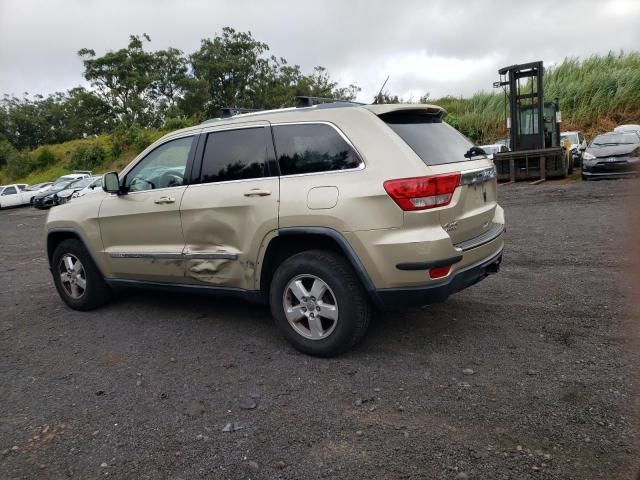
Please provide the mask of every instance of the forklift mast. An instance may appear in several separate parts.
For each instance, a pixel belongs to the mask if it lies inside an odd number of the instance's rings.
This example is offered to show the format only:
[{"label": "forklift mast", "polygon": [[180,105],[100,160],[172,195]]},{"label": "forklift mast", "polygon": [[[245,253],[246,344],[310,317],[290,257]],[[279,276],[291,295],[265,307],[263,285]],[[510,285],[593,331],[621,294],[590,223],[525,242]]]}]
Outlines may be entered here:
[{"label": "forklift mast", "polygon": [[544,69],[542,61],[513,65],[499,69],[500,81],[495,83],[493,87],[501,87],[508,86],[510,125],[510,145],[512,151],[533,150],[556,147],[560,146],[559,104],[557,99],[553,102],[545,102],[543,81]]}]

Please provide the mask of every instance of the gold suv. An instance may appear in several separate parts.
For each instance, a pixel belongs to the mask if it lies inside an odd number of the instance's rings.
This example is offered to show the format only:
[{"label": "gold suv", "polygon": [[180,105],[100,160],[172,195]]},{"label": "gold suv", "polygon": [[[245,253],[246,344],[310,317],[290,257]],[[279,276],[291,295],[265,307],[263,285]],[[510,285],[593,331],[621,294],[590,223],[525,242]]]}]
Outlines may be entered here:
[{"label": "gold suv", "polygon": [[93,309],[107,302],[114,286],[154,286],[228,294],[269,304],[276,323],[295,348],[312,355],[333,356],[349,350],[365,335],[373,307],[407,307],[445,301],[448,296],[479,281],[498,270],[503,252],[504,213],[498,203],[494,164],[466,138],[442,120],[445,110],[433,105],[367,105],[339,102],[244,114],[218,119],[168,134],[146,149],[120,173],[110,172],[103,177],[104,194],[89,195],[51,209],[46,224],[46,249],[56,288],[67,305],[78,310]]}]

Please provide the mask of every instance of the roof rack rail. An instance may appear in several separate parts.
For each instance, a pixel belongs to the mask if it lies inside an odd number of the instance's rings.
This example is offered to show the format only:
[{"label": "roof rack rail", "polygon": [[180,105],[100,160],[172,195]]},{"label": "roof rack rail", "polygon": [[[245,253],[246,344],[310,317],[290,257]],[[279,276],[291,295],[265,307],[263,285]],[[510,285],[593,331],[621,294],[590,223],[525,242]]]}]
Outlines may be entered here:
[{"label": "roof rack rail", "polygon": [[346,100],[337,99],[333,98],[322,97],[304,96],[295,96],[296,104],[296,108],[303,108],[321,104],[341,102],[350,103]]},{"label": "roof rack rail", "polygon": [[235,107],[225,107],[221,109],[221,118],[229,118],[239,114],[256,112],[264,110],[262,109],[237,108]]}]

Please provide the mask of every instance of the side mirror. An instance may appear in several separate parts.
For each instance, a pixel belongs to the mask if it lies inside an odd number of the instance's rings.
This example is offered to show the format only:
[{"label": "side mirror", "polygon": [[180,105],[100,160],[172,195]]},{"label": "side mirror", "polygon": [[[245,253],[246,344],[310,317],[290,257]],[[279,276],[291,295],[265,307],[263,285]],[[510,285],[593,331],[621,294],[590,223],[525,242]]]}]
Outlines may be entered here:
[{"label": "side mirror", "polygon": [[121,193],[121,191],[118,174],[117,172],[109,172],[104,174],[102,183],[104,191],[108,193],[119,194]]}]

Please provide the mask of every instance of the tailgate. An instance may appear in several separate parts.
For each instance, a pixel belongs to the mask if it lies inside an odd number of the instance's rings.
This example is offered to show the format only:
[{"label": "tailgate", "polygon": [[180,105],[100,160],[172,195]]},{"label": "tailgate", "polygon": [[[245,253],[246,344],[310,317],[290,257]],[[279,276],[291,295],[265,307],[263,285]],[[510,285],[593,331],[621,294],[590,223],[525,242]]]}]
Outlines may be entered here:
[{"label": "tailgate", "polygon": [[493,227],[492,223],[497,205],[497,184],[495,167],[491,166],[483,168],[461,171],[460,185],[457,189],[450,205],[440,210],[440,220],[444,230],[448,233],[454,244],[465,242],[481,235]]}]

